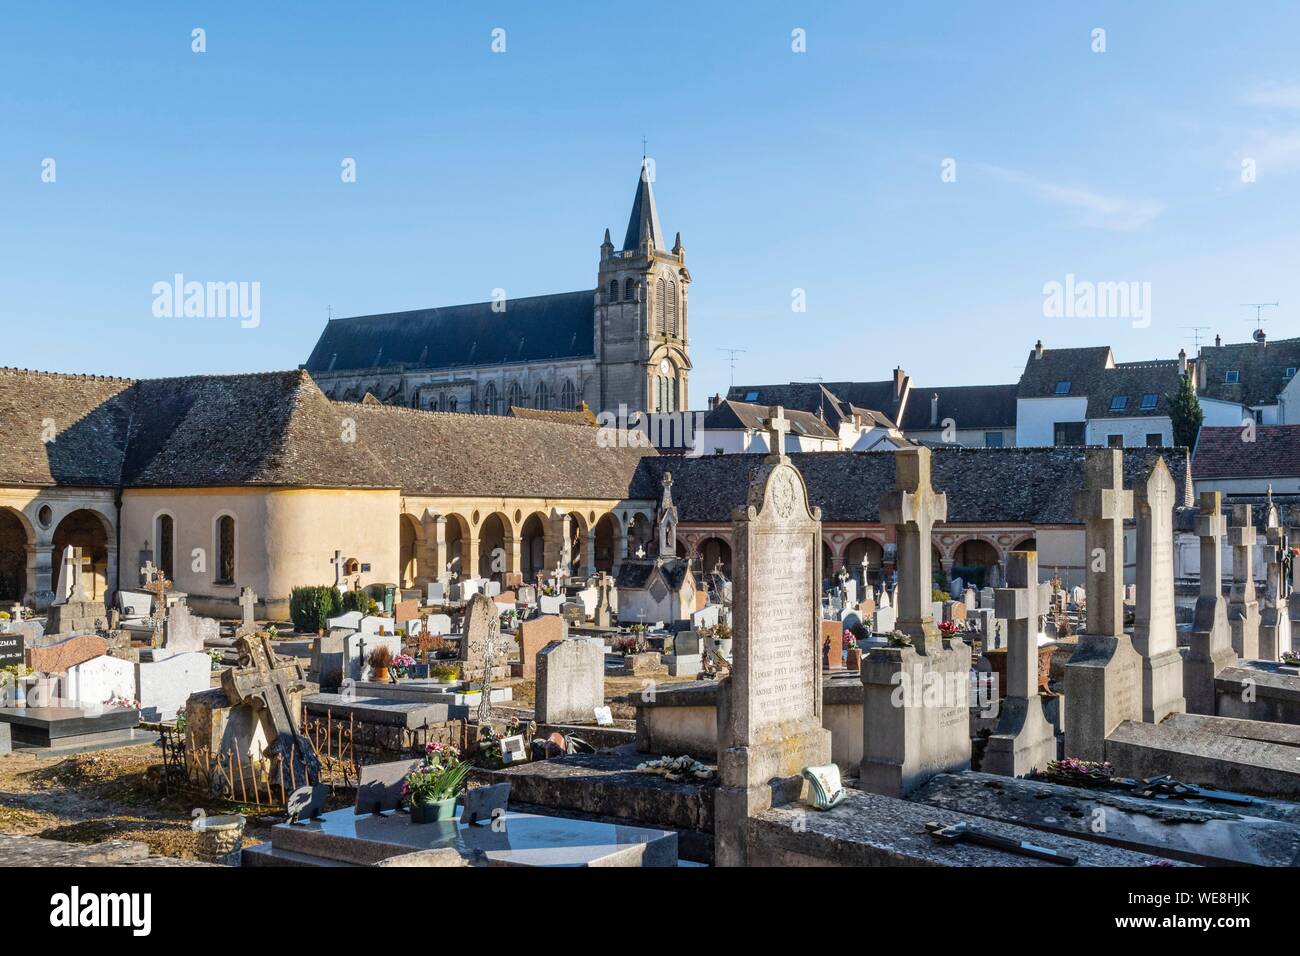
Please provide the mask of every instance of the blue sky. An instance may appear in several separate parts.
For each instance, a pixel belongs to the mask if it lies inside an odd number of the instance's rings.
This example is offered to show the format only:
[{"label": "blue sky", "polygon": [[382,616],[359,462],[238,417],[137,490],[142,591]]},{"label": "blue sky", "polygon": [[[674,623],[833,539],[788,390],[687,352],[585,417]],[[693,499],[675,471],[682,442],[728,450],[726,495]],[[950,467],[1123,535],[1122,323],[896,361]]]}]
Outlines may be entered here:
[{"label": "blue sky", "polygon": [[[1266,328],[1273,337],[1300,335],[1300,274],[1295,220],[1300,198],[1300,9],[1284,3],[1224,4],[1055,4],[673,3],[410,3],[406,4],[82,3],[7,5],[0,17],[0,365],[138,376],[292,368],[305,360],[327,317],[487,300],[498,286],[511,297],[594,287],[602,230],[622,236],[645,136],[657,167],[656,191],[665,232],[682,232],[691,271],[692,405],[728,385],[727,348],[740,348],[736,382],[885,378],[900,363],[923,386],[1014,381],[1036,337],[1053,346],[1112,344],[1120,361],[1173,356],[1198,325],[1243,342],[1254,328],[1248,301],[1280,301]],[[152,286],[178,273],[197,281],[260,282],[262,322],[154,317]],[[1078,280],[1150,282],[1152,322],[1044,317],[1044,283]],[[357,183],[341,182],[341,161],[356,159]],[[207,53],[191,52],[193,28],[206,30]],[[506,30],[506,53],[491,53],[492,29]],[[793,289],[806,290],[807,312],[791,312]],[[793,29],[806,30],[806,53],[791,52]],[[56,182],[41,182],[44,159],[55,159]],[[1242,159],[1255,161],[1256,181],[1242,182]],[[943,160],[955,159],[956,182],[942,181]],[[1093,52],[1093,29],[1105,29],[1105,53]]]}]

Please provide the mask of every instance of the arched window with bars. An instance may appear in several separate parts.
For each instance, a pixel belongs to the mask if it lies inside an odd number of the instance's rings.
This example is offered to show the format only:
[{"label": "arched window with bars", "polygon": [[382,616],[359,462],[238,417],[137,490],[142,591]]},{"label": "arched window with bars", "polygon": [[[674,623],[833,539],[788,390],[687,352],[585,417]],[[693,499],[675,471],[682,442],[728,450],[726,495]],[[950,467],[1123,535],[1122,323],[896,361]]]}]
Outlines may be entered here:
[{"label": "arched window with bars", "polygon": [[576,390],[572,381],[566,379],[561,389],[560,398],[560,405],[562,410],[569,411],[575,410],[577,406]]},{"label": "arched window with bars", "polygon": [[670,280],[668,284],[667,299],[667,331],[669,335],[678,336],[678,313],[677,290],[675,282]]},{"label": "arched window with bars", "polygon": [[625,280],[624,287],[624,301],[631,302],[636,300],[636,281],[630,277]]},{"label": "arched window with bars", "polygon": [[666,316],[665,305],[666,307],[666,284],[663,278],[657,279],[655,290],[655,306],[656,328],[659,335],[665,334]]},{"label": "arched window with bars", "polygon": [[619,298],[619,284],[617,279],[612,279],[609,285],[608,301],[613,302],[617,302]]},{"label": "arched window with bars", "polygon": [[538,382],[535,390],[534,399],[534,407],[543,410],[550,408],[549,393],[545,383],[543,382]]},{"label": "arched window with bars", "polygon": [[511,407],[524,407],[523,389],[518,382],[512,382],[509,387],[507,404]]},{"label": "arched window with bars", "polygon": [[483,406],[483,412],[486,414],[497,414],[498,410],[497,405],[497,391],[495,383],[489,381],[484,389]]}]

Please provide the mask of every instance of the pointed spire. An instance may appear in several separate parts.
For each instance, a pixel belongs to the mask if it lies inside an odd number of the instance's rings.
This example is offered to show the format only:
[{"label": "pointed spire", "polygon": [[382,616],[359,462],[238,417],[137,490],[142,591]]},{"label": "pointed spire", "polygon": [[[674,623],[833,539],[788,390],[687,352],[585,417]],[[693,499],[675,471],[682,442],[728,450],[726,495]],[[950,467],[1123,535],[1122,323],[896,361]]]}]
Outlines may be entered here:
[{"label": "pointed spire", "polygon": [[638,178],[638,185],[623,246],[624,252],[639,249],[643,239],[648,237],[654,248],[661,249],[665,247],[650,179],[652,165],[650,160],[644,158]]},{"label": "pointed spire", "polygon": [[683,246],[680,230],[676,234],[675,244],[671,251],[679,260],[684,256],[684,244]]}]

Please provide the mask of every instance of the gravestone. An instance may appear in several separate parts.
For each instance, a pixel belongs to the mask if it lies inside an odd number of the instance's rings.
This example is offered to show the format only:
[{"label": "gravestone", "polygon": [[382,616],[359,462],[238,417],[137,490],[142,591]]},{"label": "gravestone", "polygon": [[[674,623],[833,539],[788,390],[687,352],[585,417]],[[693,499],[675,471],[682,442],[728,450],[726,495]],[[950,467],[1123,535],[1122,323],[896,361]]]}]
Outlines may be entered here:
[{"label": "gravestone", "polygon": [[979,593],[978,606],[979,609],[991,609],[995,607],[995,590],[992,586],[982,588]]},{"label": "gravestone", "polygon": [[103,627],[107,619],[104,603],[87,599],[83,577],[83,549],[69,545],[64,549],[55,602],[47,611],[46,631],[51,634],[70,634],[78,632],[95,632]]},{"label": "gravestone", "polygon": [[319,782],[320,765],[310,742],[298,732],[292,697],[305,689],[301,665],[294,659],[280,658],[275,654],[269,636],[261,634],[236,638],[238,665],[221,672],[221,686],[229,703],[237,708],[242,706],[251,708],[260,723],[269,724],[267,735],[270,744],[262,753],[273,760],[272,777],[282,768],[291,771],[284,775],[285,779],[309,784]]},{"label": "gravestone", "polygon": [[797,800],[802,788],[801,769],[830,762],[830,733],[822,727],[822,682],[819,592],[822,577],[820,509],[810,509],[804,478],[782,450],[789,426],[779,405],[769,422],[769,448],[778,449],[750,472],[746,505],[733,514],[733,668],[718,690],[719,787],[715,797],[715,862],[721,866],[742,866],[748,863],[748,818],[767,809]]},{"label": "gravestone", "polygon": [[332,630],[330,634],[318,637],[312,643],[309,674],[311,680],[319,684],[322,690],[334,690],[340,686],[344,677],[345,635]]},{"label": "gravestone", "polygon": [[1117,449],[1085,449],[1085,488],[1074,493],[1074,514],[1085,523],[1086,613],[1087,633],[1080,636],[1077,648],[1065,666],[1065,692],[1067,711],[1065,756],[1097,761],[1105,760],[1105,737],[1123,721],[1142,719],[1141,662],[1124,630],[1122,591],[1123,585],[1124,521],[1133,516],[1133,492],[1123,488],[1122,453]]},{"label": "gravestone", "polygon": [[1163,458],[1157,458],[1145,480],[1138,483],[1134,495],[1137,524],[1137,583],[1135,624],[1131,643],[1141,658],[1142,721],[1157,724],[1171,713],[1183,713],[1186,708],[1183,687],[1182,657],[1178,647],[1174,605],[1173,509],[1175,484]]},{"label": "gravestone", "polygon": [[69,668],[85,661],[105,655],[108,649],[108,640],[96,635],[79,635],[42,646],[30,646],[26,648],[27,666],[37,673],[46,674],[65,673]]},{"label": "gravestone", "polygon": [[890,635],[896,627],[896,614],[895,609],[887,605],[882,607],[878,607],[874,613],[872,620],[872,632],[876,634]]},{"label": "gravestone", "polygon": [[375,814],[398,809],[403,801],[403,789],[407,776],[423,764],[422,760],[417,759],[366,765],[361,767],[356,800],[354,807],[354,815]]},{"label": "gravestone", "polygon": [[362,621],[365,616],[361,611],[350,611],[327,620],[327,625],[329,629],[338,628],[348,628],[354,630],[359,630]]},{"label": "gravestone", "polygon": [[1007,587],[998,589],[996,613],[1007,621],[1007,685],[1002,691],[998,723],[987,744],[982,766],[984,771],[1005,776],[1021,777],[1044,768],[1058,756],[1054,725],[1046,716],[1038,685],[1038,624],[1037,553],[1033,551],[1015,551],[1009,557],[1007,567]]},{"label": "gravestone", "polygon": [[[492,599],[482,594],[474,594],[470,598],[465,612],[458,655],[462,680],[479,682],[485,679],[485,655],[489,641],[493,639],[494,625],[499,636],[499,616],[497,607]],[[508,665],[497,651],[498,662],[493,665],[493,677],[508,677]]]},{"label": "gravestone", "polygon": [[136,695],[133,663],[116,657],[102,656],[79,663],[68,668],[63,677],[62,697],[70,706],[91,707],[106,704],[112,697],[133,700]]},{"label": "gravestone", "polygon": [[614,616],[611,601],[611,593],[613,589],[613,578],[603,571],[597,578],[596,585],[597,598],[593,616],[593,622],[596,627],[609,628],[613,626]]},{"label": "gravestone", "polygon": [[1236,662],[1237,656],[1233,649],[1227,613],[1227,603],[1222,594],[1222,542],[1227,530],[1226,520],[1222,513],[1222,497],[1220,492],[1202,492],[1195,531],[1200,540],[1200,592],[1195,606],[1193,627],[1189,637],[1188,652],[1183,664],[1184,694],[1188,713],[1212,715],[1216,713],[1214,680],[1219,673]]},{"label": "gravestone", "polygon": [[1286,534],[1280,523],[1277,507],[1271,502],[1271,491],[1266,518],[1265,543],[1266,565],[1266,587],[1264,599],[1261,605],[1260,646],[1259,652],[1261,660],[1278,661],[1282,652],[1291,650],[1291,632],[1290,621],[1284,598],[1285,588],[1282,559],[1282,550],[1286,544]]},{"label": "gravestone", "polygon": [[5,631],[0,633],[0,668],[23,665],[25,660],[24,650],[25,646],[25,635],[19,631]]},{"label": "gravestone", "polygon": [[258,629],[255,620],[255,608],[258,597],[251,587],[243,587],[241,591],[239,602],[242,610],[242,621],[236,632],[236,636],[250,635],[256,633]]},{"label": "gravestone", "polygon": [[560,614],[563,602],[559,596],[542,594],[538,602],[541,614]]},{"label": "gravestone", "polygon": [[356,632],[343,636],[343,678],[357,681],[372,679],[373,669],[369,663],[369,655],[379,646],[386,646],[394,657],[402,652],[402,638],[394,634],[383,634]]},{"label": "gravestone", "polygon": [[536,655],[535,720],[540,723],[590,722],[596,707],[604,705],[604,646],[581,640],[564,640],[550,643]]},{"label": "gravestone", "polygon": [[544,648],[554,642],[564,641],[567,637],[567,624],[558,616],[548,615],[521,622],[519,629],[520,654],[522,669],[522,677],[526,679],[535,679],[537,672],[537,655]]},{"label": "gravestone", "polygon": [[820,627],[823,666],[831,670],[843,670],[843,635],[844,625],[840,620],[822,620]]},{"label": "gravestone", "polygon": [[880,499],[881,521],[895,525],[897,544],[897,629],[912,640],[910,646],[873,647],[861,664],[861,679],[864,686],[863,727],[863,754],[860,766],[860,787],[875,793],[898,798],[909,793],[936,773],[970,769],[971,746],[968,708],[971,649],[958,635],[947,641],[942,640],[931,612],[932,560],[932,527],[947,516],[947,498],[931,485],[931,450],[923,447],[895,451],[895,488]]},{"label": "gravestone", "polygon": [[434,581],[427,584],[426,599],[427,604],[439,604],[444,603],[446,591],[444,583],[440,581]]},{"label": "gravestone", "polygon": [[200,651],[204,650],[205,642],[210,641],[216,642],[220,637],[220,624],[214,619],[194,616],[187,605],[178,603],[168,609],[165,626],[163,647],[177,653]]},{"label": "gravestone", "polygon": [[178,654],[152,662],[142,662],[134,665],[136,694],[142,717],[149,720],[170,720],[176,717],[179,710],[183,709],[190,695],[207,690],[211,682],[211,659],[207,653],[191,652]]},{"label": "gravestone", "polygon": [[1232,584],[1228,606],[1228,619],[1231,631],[1233,649],[1240,658],[1247,660],[1259,659],[1260,610],[1256,595],[1253,570],[1253,551],[1257,541],[1257,533],[1253,523],[1252,506],[1239,504],[1232,507],[1232,521],[1228,529],[1228,538],[1232,548]]}]

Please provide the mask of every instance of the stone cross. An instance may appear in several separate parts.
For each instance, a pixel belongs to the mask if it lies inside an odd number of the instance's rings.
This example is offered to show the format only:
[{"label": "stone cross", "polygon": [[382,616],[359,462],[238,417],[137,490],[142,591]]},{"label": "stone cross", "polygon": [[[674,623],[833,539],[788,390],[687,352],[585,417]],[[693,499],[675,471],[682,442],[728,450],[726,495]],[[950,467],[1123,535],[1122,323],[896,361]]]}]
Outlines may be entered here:
[{"label": "stone cross", "polygon": [[319,777],[319,763],[309,741],[298,733],[293,714],[292,694],[305,688],[301,666],[294,660],[277,658],[268,635],[247,635],[237,638],[238,666],[223,670],[221,677],[222,687],[231,705],[248,704],[260,713],[265,712],[270,719],[276,739],[268,750],[278,755],[283,767],[285,761],[292,760],[294,783],[313,782]]},{"label": "stone cross", "polygon": [[1196,533],[1200,540],[1200,597],[1219,599],[1222,595],[1222,542],[1227,533],[1227,521],[1221,510],[1221,492],[1202,492],[1199,511],[1196,521]]},{"label": "stone cross", "polygon": [[1222,511],[1222,497],[1220,492],[1202,492],[1195,530],[1200,539],[1200,593],[1195,606],[1193,628],[1188,637],[1188,651],[1183,663],[1184,684],[1187,712],[1215,716],[1217,708],[1214,679],[1219,672],[1234,663],[1236,656],[1233,650],[1226,603],[1222,594],[1222,543],[1227,531],[1227,523]]},{"label": "stone cross", "polygon": [[1287,541],[1285,531],[1281,526],[1276,508],[1270,507],[1265,535],[1268,548],[1266,554],[1269,559],[1267,565],[1266,604],[1270,607],[1277,607],[1282,601],[1285,589],[1284,583],[1281,579],[1282,565],[1282,551]]},{"label": "stone cross", "polygon": [[331,562],[335,567],[335,572],[336,576],[335,587],[341,590],[346,588],[345,573],[344,567],[345,563],[341,551],[336,550]]},{"label": "stone cross", "polygon": [[1040,612],[1037,555],[1036,551],[1014,551],[1007,558],[1007,585],[994,590],[995,615],[1008,621],[1007,658],[1007,687],[1001,698],[998,724],[987,742],[982,769],[986,772],[1018,777],[1046,767],[1056,756],[1056,739],[1054,725],[1047,719],[1038,689],[1039,666],[1038,625]]},{"label": "stone cross", "polygon": [[1037,553],[1033,551],[1016,551],[1011,553],[1008,562],[1007,586],[995,591],[995,617],[1007,620],[1007,686],[1004,696],[1027,699],[1038,696],[1038,662],[1037,629],[1038,614]]},{"label": "stone cross", "polygon": [[254,615],[257,596],[251,587],[242,588],[239,602],[243,611],[241,630],[250,632],[256,630]]},{"label": "stone cross", "polygon": [[881,521],[895,525],[897,530],[897,553],[898,585],[895,595],[898,613],[897,628],[912,637],[918,654],[932,653],[941,644],[931,611],[932,575],[932,525],[947,518],[947,495],[935,491],[931,484],[931,451],[927,447],[900,449],[894,453],[896,473],[895,489],[882,497],[880,507]]},{"label": "stone cross", "polygon": [[159,569],[153,564],[152,560],[148,560],[140,570],[142,578],[142,584],[147,585],[154,582],[155,576],[159,573]]},{"label": "stone cross", "polygon": [[82,547],[72,547],[72,563],[70,567],[71,575],[71,590],[68,598],[68,602],[83,602],[87,601],[83,577],[83,568],[84,556]]},{"label": "stone cross", "polygon": [[1158,458],[1145,482],[1140,483],[1135,493],[1137,520],[1137,598],[1133,646],[1142,658],[1143,722],[1158,723],[1170,714],[1185,712],[1182,658],[1178,650],[1174,600],[1173,536],[1173,507],[1175,484],[1163,458]]},{"label": "stone cross", "polygon": [[636,552],[636,557],[639,559],[644,559],[646,555],[645,549],[643,545],[638,545]]},{"label": "stone cross", "polygon": [[1232,507],[1232,523],[1228,530],[1228,539],[1233,549],[1233,560],[1232,564],[1233,576],[1231,598],[1232,603],[1249,603],[1256,600],[1253,567],[1253,549],[1257,542],[1258,535],[1253,523],[1253,510],[1251,505],[1239,504]]},{"label": "stone cross", "polygon": [[1134,517],[1133,492],[1123,489],[1122,454],[1118,449],[1090,449],[1085,452],[1085,487],[1074,494],[1074,515],[1085,522],[1086,616],[1088,635],[1124,635],[1123,599],[1124,520]]},{"label": "stone cross", "polygon": [[784,455],[785,436],[790,428],[790,422],[785,418],[784,407],[777,405],[771,411],[771,416],[766,420],[769,442],[769,453],[775,455]]}]

